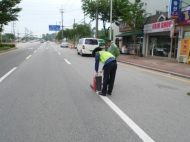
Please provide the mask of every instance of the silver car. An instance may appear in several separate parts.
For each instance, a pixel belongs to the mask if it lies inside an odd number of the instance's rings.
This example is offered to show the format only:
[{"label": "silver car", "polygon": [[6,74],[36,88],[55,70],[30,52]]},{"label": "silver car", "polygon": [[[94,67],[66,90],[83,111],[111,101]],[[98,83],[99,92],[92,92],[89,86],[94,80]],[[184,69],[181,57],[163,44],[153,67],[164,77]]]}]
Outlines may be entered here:
[{"label": "silver car", "polygon": [[69,43],[67,42],[61,42],[61,47],[69,47]]}]

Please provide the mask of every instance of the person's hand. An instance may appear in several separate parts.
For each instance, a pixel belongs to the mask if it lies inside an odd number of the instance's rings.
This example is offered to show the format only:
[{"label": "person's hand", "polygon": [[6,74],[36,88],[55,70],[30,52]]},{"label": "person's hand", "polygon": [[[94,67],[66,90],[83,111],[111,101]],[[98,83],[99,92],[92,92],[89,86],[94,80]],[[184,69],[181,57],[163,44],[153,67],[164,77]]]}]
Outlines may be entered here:
[{"label": "person's hand", "polygon": [[98,72],[97,73],[96,71],[95,76],[98,76]]}]

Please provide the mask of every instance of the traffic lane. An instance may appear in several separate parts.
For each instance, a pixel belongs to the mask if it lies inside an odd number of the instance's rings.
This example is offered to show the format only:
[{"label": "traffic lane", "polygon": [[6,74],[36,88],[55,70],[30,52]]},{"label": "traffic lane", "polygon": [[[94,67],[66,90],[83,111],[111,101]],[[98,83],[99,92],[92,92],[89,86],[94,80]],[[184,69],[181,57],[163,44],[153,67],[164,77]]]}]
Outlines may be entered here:
[{"label": "traffic lane", "polygon": [[41,46],[43,45],[41,44],[36,44],[38,45],[33,45],[32,47],[32,45],[25,48],[20,49],[12,51],[12,52],[5,53],[0,55],[0,79],[3,76],[13,68],[16,67],[24,61],[28,56],[33,54],[35,50],[36,50]]},{"label": "traffic lane", "polygon": [[[186,94],[189,90],[189,84],[185,82],[180,81],[184,79],[177,79],[173,78],[169,75],[164,76],[156,72],[146,72],[141,69],[135,68],[131,66],[129,67],[118,63],[118,67],[115,84],[112,96],[108,96],[111,100],[133,120],[146,132],[157,141],[177,141],[180,139],[183,141],[189,140],[189,136],[187,133],[190,127],[188,122],[190,114],[185,112],[188,112],[189,104],[189,98]],[[83,82],[92,83],[92,78],[94,70],[94,57],[82,57],[77,55],[74,50],[65,49],[63,53],[63,58],[68,58],[71,63],[73,70],[80,72],[80,77],[83,78]],[[186,129],[181,129],[182,126]],[[102,65],[100,65],[101,70]]]},{"label": "traffic lane", "polygon": [[122,64],[119,64],[113,93],[109,98],[135,122],[156,141],[171,142],[184,141],[190,141],[190,136],[187,134],[190,130],[190,126],[189,122],[190,118],[190,113],[188,110],[190,102],[189,98],[186,94],[189,90],[189,83],[176,79],[172,78],[169,74],[168,77],[157,74],[155,75],[153,71],[149,72],[142,71],[141,69],[135,68],[131,66],[126,66]]},{"label": "traffic lane", "polygon": [[31,42],[22,43],[18,42],[20,43],[16,43],[16,47],[19,49],[32,46],[35,46],[41,43],[38,42],[30,43]]},{"label": "traffic lane", "polygon": [[[58,57],[63,60],[65,58],[69,59],[70,65],[73,71],[78,72],[79,77],[83,80],[79,83],[81,84],[81,82],[86,82],[87,86],[88,84],[90,89],[90,84],[94,83],[93,82],[93,76],[95,72],[94,69],[94,58],[90,56],[88,56],[82,57],[76,54],[75,50],[65,49],[63,50],[62,48],[62,55]],[[136,125],[133,121],[129,120],[131,118],[128,118],[127,114],[123,114],[119,108],[116,108],[113,103],[106,99],[102,99],[108,104],[111,110],[112,108],[118,116],[119,115],[121,117],[120,119],[126,123],[127,123],[128,127],[133,130],[136,135],[138,135],[146,141],[148,138],[151,142],[152,140],[149,136],[149,135]],[[103,66],[101,63],[100,66],[100,70],[101,70]],[[93,68],[93,72],[92,70]]]},{"label": "traffic lane", "polygon": [[76,72],[72,67],[62,60],[58,54],[54,50],[42,48],[28,60],[22,63],[10,76],[0,83],[0,102],[1,106],[0,113],[1,120],[0,125],[0,133],[2,141],[55,141],[98,141],[102,142],[107,141],[113,142],[118,141],[124,142],[125,140],[139,142],[141,141],[137,135],[132,132],[132,131],[100,98],[89,86],[89,84],[83,80],[80,75],[80,71]]}]

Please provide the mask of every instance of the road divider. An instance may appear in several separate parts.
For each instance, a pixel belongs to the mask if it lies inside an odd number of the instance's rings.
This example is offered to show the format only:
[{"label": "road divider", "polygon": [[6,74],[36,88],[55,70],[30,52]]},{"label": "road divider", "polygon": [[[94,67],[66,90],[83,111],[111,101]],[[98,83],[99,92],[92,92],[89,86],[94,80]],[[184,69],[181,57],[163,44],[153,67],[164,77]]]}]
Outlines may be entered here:
[{"label": "road divider", "polygon": [[0,79],[0,83],[7,77],[14,71],[18,68],[16,67],[15,67],[7,73],[2,77]]}]

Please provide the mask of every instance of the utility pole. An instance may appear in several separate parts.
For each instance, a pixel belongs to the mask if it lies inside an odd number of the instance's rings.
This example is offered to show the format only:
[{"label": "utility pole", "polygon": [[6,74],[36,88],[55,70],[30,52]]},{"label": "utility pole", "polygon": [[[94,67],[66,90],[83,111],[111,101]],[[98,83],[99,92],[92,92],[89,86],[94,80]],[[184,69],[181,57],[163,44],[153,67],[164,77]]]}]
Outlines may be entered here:
[{"label": "utility pole", "polygon": [[85,24],[85,13],[84,15],[84,26]]},{"label": "utility pole", "polygon": [[[73,27],[75,32],[75,18],[74,20],[74,26]],[[75,47],[75,34],[74,36],[74,49]]]},{"label": "utility pole", "polygon": [[62,42],[64,38],[63,33],[63,12],[64,14],[63,9],[60,9],[60,11],[62,18]]},{"label": "utility pole", "polygon": [[[98,8],[96,8],[96,38],[98,38]],[[98,0],[96,2],[98,6]]]},{"label": "utility pole", "polygon": [[13,29],[14,39],[13,39],[15,43],[15,31],[14,26],[15,28],[15,23],[13,21],[12,25]]},{"label": "utility pole", "polygon": [[110,0],[110,38],[112,41],[112,0]]},{"label": "utility pole", "polygon": [[17,31],[18,37],[17,36],[18,40],[18,44],[19,42],[19,33],[20,35],[19,31]]}]

